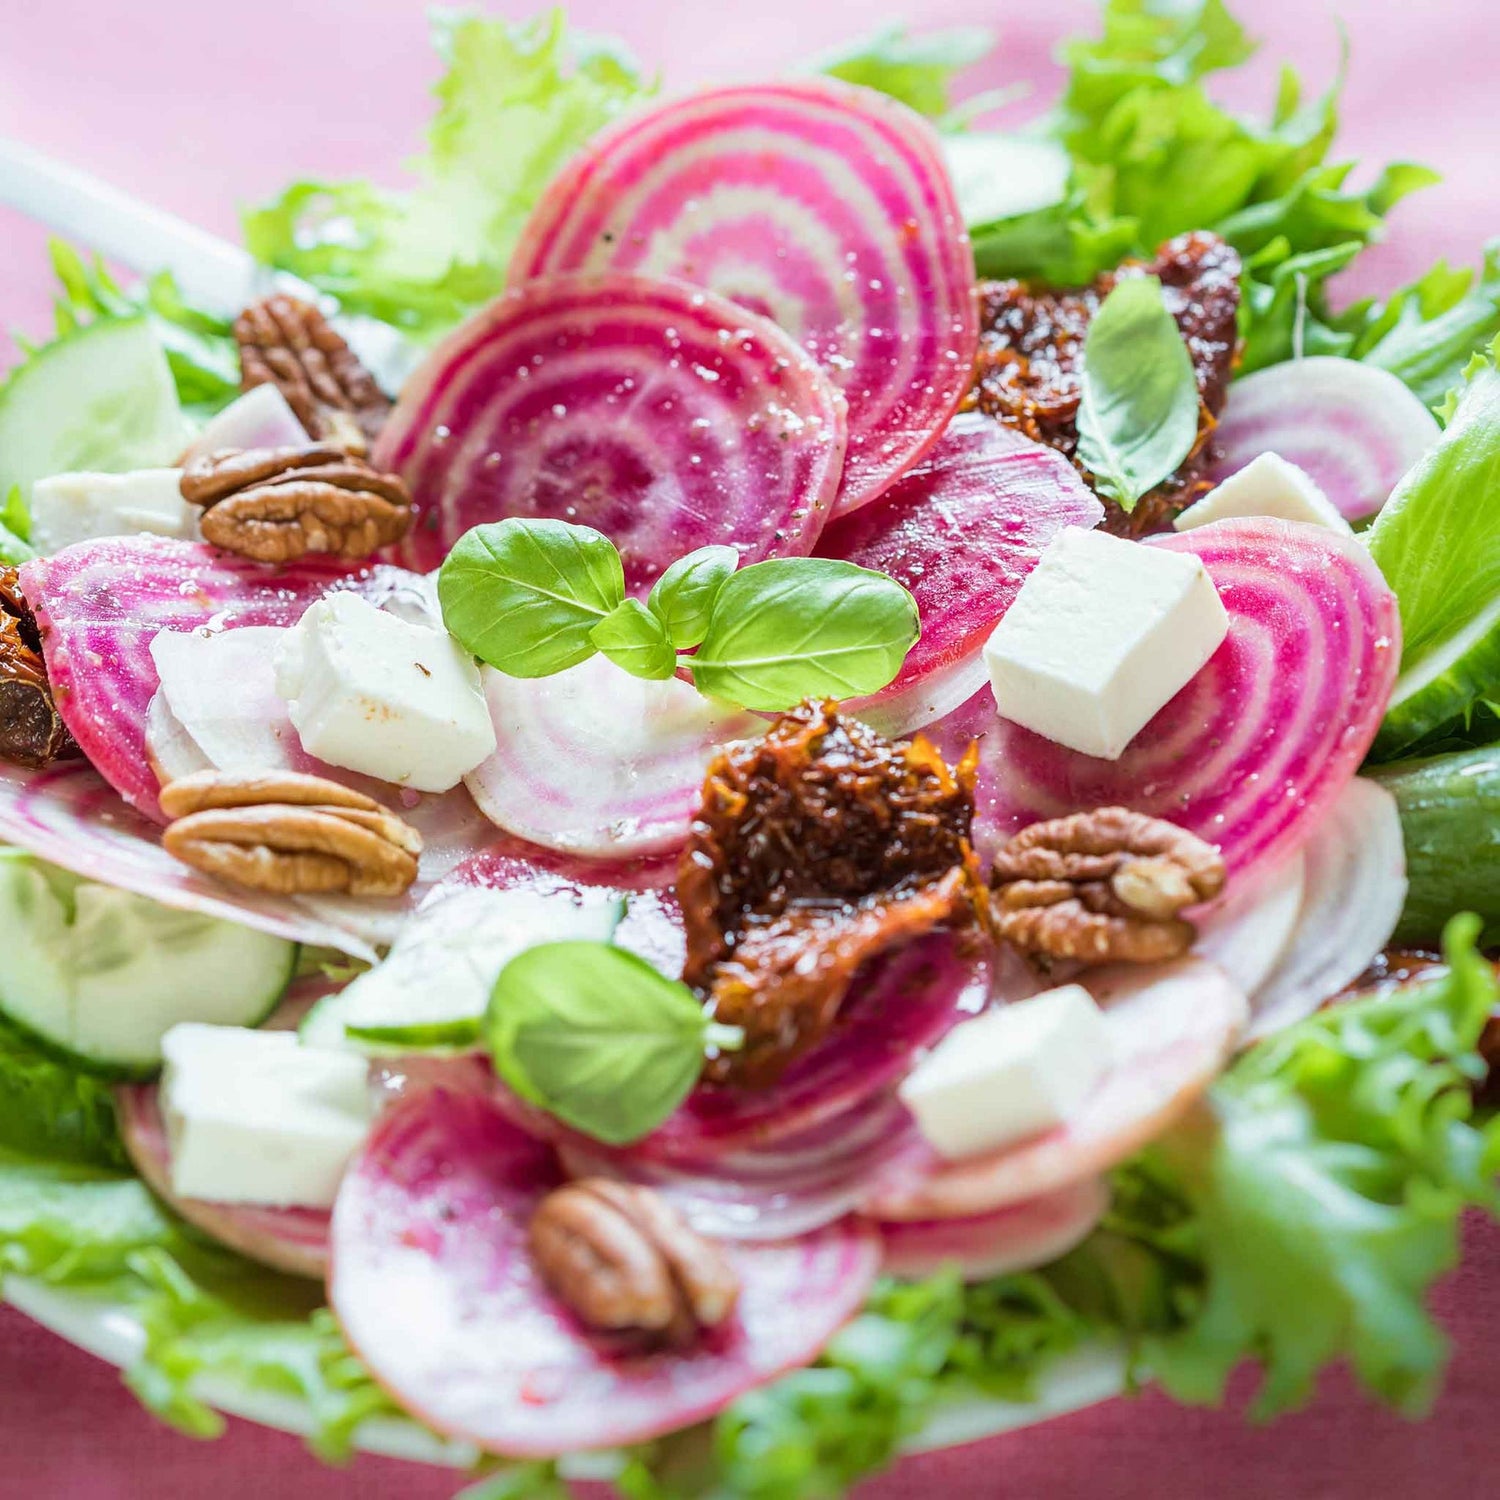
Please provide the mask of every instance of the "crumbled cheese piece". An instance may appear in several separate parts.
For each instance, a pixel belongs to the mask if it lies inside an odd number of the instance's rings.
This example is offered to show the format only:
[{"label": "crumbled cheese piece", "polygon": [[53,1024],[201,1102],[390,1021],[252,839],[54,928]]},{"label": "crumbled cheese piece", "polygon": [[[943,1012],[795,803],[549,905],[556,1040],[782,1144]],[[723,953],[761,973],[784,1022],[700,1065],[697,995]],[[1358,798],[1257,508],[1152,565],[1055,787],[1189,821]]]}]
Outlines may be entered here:
[{"label": "crumbled cheese piece", "polygon": [[144,469],[124,474],[77,472],[58,475],[36,481],[31,493],[31,542],[42,555],[51,555],[80,541],[142,532],[188,540],[196,535],[198,510],[183,499],[180,492],[181,469]]},{"label": "crumbled cheese piece", "polygon": [[312,605],[283,639],[276,657],[277,688],[306,752],[328,763],[421,791],[438,792],[448,790],[496,749],[495,733],[474,661],[447,632],[420,626],[378,609],[354,593],[338,592]]},{"label": "crumbled cheese piece", "polygon": [[899,1092],[929,1144],[946,1159],[957,1159],[993,1150],[1063,1124],[1092,1091],[1109,1067],[1110,1049],[1106,1023],[1091,996],[1080,985],[1067,985],[1027,1000],[1005,1005],[954,1028],[902,1083]]},{"label": "crumbled cheese piece", "polygon": [[1180,514],[1173,523],[1178,532],[1217,521],[1239,517],[1270,517],[1319,525],[1350,534],[1353,529],[1308,473],[1274,452],[1263,453]]},{"label": "crumbled cheese piece", "polygon": [[1077,751],[1110,760],[1117,759],[1149,720],[1201,670],[1228,634],[1228,615],[1200,558],[1079,528],[1067,528],[1052,540],[984,648],[999,715]]}]

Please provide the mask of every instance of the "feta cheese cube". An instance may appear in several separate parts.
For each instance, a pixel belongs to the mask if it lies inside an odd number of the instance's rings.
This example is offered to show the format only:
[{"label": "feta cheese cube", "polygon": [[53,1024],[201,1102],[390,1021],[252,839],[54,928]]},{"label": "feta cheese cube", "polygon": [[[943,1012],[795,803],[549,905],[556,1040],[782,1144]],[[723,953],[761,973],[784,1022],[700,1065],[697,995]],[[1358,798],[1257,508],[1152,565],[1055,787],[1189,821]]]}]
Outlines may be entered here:
[{"label": "feta cheese cube", "polygon": [[180,491],[181,469],[145,469],[123,474],[84,472],[62,474],[36,481],[31,493],[32,544],[45,556],[78,542],[104,537],[147,533],[182,539],[195,537],[198,511],[182,498]]},{"label": "feta cheese cube", "polygon": [[1104,1018],[1087,991],[1075,983],[990,1011],[953,1029],[901,1084],[899,1093],[929,1144],[950,1161],[992,1150],[1064,1124],[1094,1089],[1110,1065],[1109,1038]]},{"label": "feta cheese cube", "polygon": [[340,592],[314,603],[285,635],[276,656],[276,686],[306,752],[328,763],[422,791],[439,792],[449,789],[496,749],[495,733],[474,661],[447,632],[420,626],[378,609],[354,593]]},{"label": "feta cheese cube", "polygon": [[1263,453],[1176,517],[1174,525],[1179,532],[1224,519],[1239,517],[1270,517],[1319,525],[1350,534],[1353,529],[1308,473],[1273,452]]},{"label": "feta cheese cube", "polygon": [[1067,528],[1053,539],[983,649],[999,713],[1003,717],[1081,753],[1114,761],[1148,722],[1206,663],[1228,634],[1228,616],[1206,569],[1198,557],[1120,539],[1099,531]]},{"label": "feta cheese cube", "polygon": [[367,1133],[374,1111],[365,1062],[350,1054],[302,1047],[294,1033],[183,1023],[168,1031],[162,1043],[165,1066],[160,1097],[170,1145],[172,1187],[181,1196],[227,1203],[326,1208],[332,1205],[346,1166]]}]

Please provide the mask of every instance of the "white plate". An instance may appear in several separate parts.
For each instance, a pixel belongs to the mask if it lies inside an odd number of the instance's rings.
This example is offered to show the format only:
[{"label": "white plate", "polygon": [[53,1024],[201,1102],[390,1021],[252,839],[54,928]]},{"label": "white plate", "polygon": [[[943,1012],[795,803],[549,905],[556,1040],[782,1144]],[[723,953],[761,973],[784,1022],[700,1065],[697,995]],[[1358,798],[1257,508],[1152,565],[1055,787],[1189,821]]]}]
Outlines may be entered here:
[{"label": "white plate", "polygon": [[[1056,1360],[1041,1379],[1036,1400],[1022,1403],[978,1397],[946,1402],[904,1447],[910,1453],[956,1446],[1040,1422],[1112,1398],[1125,1388],[1125,1359],[1120,1348],[1093,1343]],[[5,1297],[13,1306],[67,1341],[119,1367],[129,1364],[144,1346],[144,1331],[128,1312],[113,1304],[13,1275],[4,1282]],[[368,1452],[422,1463],[467,1469],[479,1455],[471,1444],[444,1441],[414,1423],[400,1419],[370,1419],[359,1428],[356,1445]],[[205,1381],[194,1387],[198,1397],[225,1413],[303,1436],[311,1427],[305,1407],[294,1398],[222,1381]],[[570,1479],[607,1478],[615,1467],[609,1455],[580,1455],[561,1466]]]}]

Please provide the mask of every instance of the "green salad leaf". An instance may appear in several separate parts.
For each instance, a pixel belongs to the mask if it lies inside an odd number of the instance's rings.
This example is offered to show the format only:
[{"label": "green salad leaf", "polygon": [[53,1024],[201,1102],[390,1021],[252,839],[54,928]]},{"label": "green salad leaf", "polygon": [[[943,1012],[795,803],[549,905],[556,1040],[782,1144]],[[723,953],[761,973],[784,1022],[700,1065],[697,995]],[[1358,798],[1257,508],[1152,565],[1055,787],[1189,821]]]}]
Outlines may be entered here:
[{"label": "green salad leaf", "polygon": [[381,318],[420,338],[434,337],[501,291],[516,236],[542,191],[570,155],[622,110],[651,94],[653,87],[623,54],[569,32],[560,9],[521,23],[444,10],[433,14],[434,42],[448,70],[436,89],[438,105],[424,154],[412,164],[416,185],[407,193],[388,192],[366,182],[296,182],[276,201],[244,216],[245,244],[264,263],[291,272],[336,297],[347,311]]},{"label": "green salad leaf", "polygon": [[485,1028],[496,1071],[517,1094],[594,1138],[612,1145],[628,1144],[650,1132],[674,1111],[701,1075],[706,1047],[737,1043],[737,1032],[711,1023],[693,992],[629,951],[601,942],[575,940],[534,946],[515,956],[502,970],[492,991]]},{"label": "green salad leaf", "polygon": [[1194,447],[1198,432],[1199,394],[1190,356],[1176,323],[1165,304],[1159,279],[1152,276],[1122,280],[1109,294],[1090,323],[1085,343],[1081,399],[1078,412],[1078,457],[1094,476],[1097,487],[1129,513],[1141,497],[1175,472]]},{"label": "green salad leaf", "polygon": [[920,631],[917,607],[909,591],[888,576],[834,559],[794,558],[763,561],[736,572],[719,590],[707,634],[690,662],[696,687],[706,694],[753,710],[780,711],[807,697],[853,697],[879,690],[895,678]]},{"label": "green salad leaf", "polygon": [[126,1159],[117,1130],[110,1084],[63,1064],[8,1025],[0,1024],[0,1148],[71,1162],[104,1167],[124,1167]]},{"label": "green salad leaf", "polygon": [[585,661],[598,649],[591,632],[625,601],[623,566],[616,548],[594,529],[558,521],[513,518],[474,528],[463,535],[443,563],[438,580],[439,599],[446,627],[473,655],[519,678],[548,676]]},{"label": "green salad leaf", "polygon": [[1441,440],[1404,476],[1367,535],[1371,554],[1398,597],[1403,633],[1401,671],[1373,753],[1386,759],[1465,713],[1478,700],[1500,696],[1500,487],[1500,375],[1492,358],[1475,360]]},{"label": "green salad leaf", "polygon": [[984,27],[965,27],[911,34],[902,26],[889,26],[864,41],[820,61],[820,72],[885,93],[923,114],[939,120],[949,113],[952,75],[983,60],[995,47],[995,33]]},{"label": "green salad leaf", "polygon": [[649,680],[664,680],[673,676],[677,665],[676,653],[663,621],[636,598],[624,601],[591,630],[590,639],[603,655],[632,675]]},{"label": "green salad leaf", "polygon": [[650,592],[648,607],[662,622],[673,645],[679,649],[688,649],[701,643],[709,628],[714,605],[724,583],[739,565],[739,553],[735,547],[724,545],[709,545],[688,554],[670,565],[662,574]]}]

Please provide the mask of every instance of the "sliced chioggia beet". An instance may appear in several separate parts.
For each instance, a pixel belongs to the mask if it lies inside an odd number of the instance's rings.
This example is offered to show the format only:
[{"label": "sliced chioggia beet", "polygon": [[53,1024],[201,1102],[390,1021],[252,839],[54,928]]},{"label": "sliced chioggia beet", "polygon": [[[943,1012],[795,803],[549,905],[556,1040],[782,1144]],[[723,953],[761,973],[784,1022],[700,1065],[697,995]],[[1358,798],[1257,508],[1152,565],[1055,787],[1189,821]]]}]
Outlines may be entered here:
[{"label": "sliced chioggia beet", "polygon": [[1291,943],[1303,902],[1306,864],[1303,851],[1297,851],[1266,872],[1248,881],[1233,882],[1223,897],[1194,918],[1198,931],[1192,951],[1220,967],[1242,991],[1251,996],[1264,983]]},{"label": "sliced chioggia beet", "polygon": [[482,1097],[435,1088],[398,1105],[382,1119],[346,1177],[333,1216],[328,1298],[345,1335],[372,1375],[404,1408],[441,1434],[466,1438],[497,1454],[530,1458],[638,1442],[709,1418],[739,1395],[809,1361],[862,1302],[879,1266],[879,1242],[873,1231],[850,1219],[795,1240],[727,1246],[741,1289],[732,1320],[683,1351],[610,1355],[545,1288],[527,1248],[527,1224],[544,1195],[563,1180],[552,1149],[523,1133]]},{"label": "sliced chioggia beet", "polygon": [[1120,758],[1110,762],[1073,751],[998,717],[990,689],[984,689],[931,733],[952,756],[977,737],[982,744],[974,837],[986,851],[1033,822],[1105,805],[1121,805],[1174,822],[1221,848],[1232,881],[1251,878],[1303,844],[1352,777],[1374,738],[1390,695],[1400,654],[1401,631],[1394,597],[1359,540],[1324,528],[1269,519],[1224,521],[1142,544],[1195,554],[1203,560],[1230,617],[1229,635],[1208,663],[1136,736]]},{"label": "sliced chioggia beet", "polygon": [[548,518],[593,526],[614,542],[623,557],[627,587],[640,592],[680,556],[704,544],[733,544],[745,562],[810,552],[836,494],[846,436],[844,403],[818,365],[778,328],[728,301],[678,282],[605,274],[549,278],[516,288],[468,321],[438,346],[408,384],[376,446],[375,462],[404,476],[419,512],[403,547],[404,558],[419,571],[437,566],[465,530],[509,517]]},{"label": "sliced chioggia beet", "polygon": [[122,1139],[133,1166],[149,1187],[181,1217],[220,1243],[257,1262],[289,1274],[321,1280],[327,1270],[330,1215],[326,1209],[266,1207],[222,1204],[180,1197],[172,1192],[170,1147],[161,1113],[157,1085],[123,1085],[114,1092]]},{"label": "sliced chioggia beet", "polygon": [[1249,1017],[1246,997],[1220,970],[1205,960],[1190,956],[1168,964],[1142,967],[1119,965],[1088,971],[1080,976],[1103,1011],[1110,1042],[1110,1069],[1084,1104],[1064,1124],[1016,1144],[964,1159],[945,1162],[933,1152],[888,1184],[877,1186],[861,1207],[876,1220],[909,1221],[973,1217],[1049,1195],[1102,1174],[1149,1143],[1197,1099],[1226,1064]]},{"label": "sliced chioggia beet", "polygon": [[497,751],[464,779],[477,804],[493,823],[532,843],[570,853],[614,859],[680,847],[700,801],[707,765],[719,745],[764,732],[764,719],[713,701],[677,678],[651,682],[630,675],[600,655],[551,677],[522,680],[485,667],[482,680],[496,731]]},{"label": "sliced chioggia beet", "polygon": [[987,682],[982,647],[1050,540],[1064,527],[1093,528],[1103,519],[1103,507],[1069,463],[1053,449],[1034,443],[978,414],[957,416],[932,450],[875,504],[830,525],[819,540],[818,553],[890,575],[910,590],[918,606],[922,631],[894,682],[873,696],[845,703],[846,709],[888,735],[903,735],[955,710]]},{"label": "sliced chioggia beet", "polygon": [[809,80],[702,92],[633,116],[595,139],[549,186],[524,232],[511,266],[512,283],[551,273],[613,269],[676,277],[711,289],[777,322],[818,360],[848,399],[850,444],[837,509],[842,514],[874,499],[931,446],[968,387],[979,335],[973,259],[938,138],[926,121],[885,95],[828,80]]},{"label": "sliced chioggia beet", "polygon": [[708,1151],[702,1159],[655,1160],[625,1147],[614,1150],[574,1137],[558,1146],[563,1166],[572,1177],[607,1176],[651,1187],[678,1208],[699,1231],[723,1239],[760,1240],[795,1236],[845,1217],[867,1194],[878,1176],[921,1147],[895,1094],[876,1094],[804,1132],[732,1151]]},{"label": "sliced chioggia beet", "polygon": [[1382,784],[1357,776],[1346,787],[1305,847],[1306,880],[1304,896],[1288,946],[1268,978],[1251,993],[1252,1018],[1247,1037],[1253,1041],[1305,1018],[1359,977],[1389,943],[1406,903],[1407,883],[1401,819],[1395,798]]},{"label": "sliced chioggia beet", "polygon": [[970,1218],[883,1223],[884,1272],[902,1278],[921,1279],[954,1266],[967,1281],[979,1281],[1045,1266],[1073,1249],[1095,1228],[1109,1206],[1110,1194],[1105,1181],[1090,1177],[1053,1193]]},{"label": "sliced chioggia beet", "polygon": [[1217,484],[1264,453],[1273,452],[1306,472],[1346,519],[1356,522],[1378,512],[1406,471],[1437,441],[1441,431],[1432,413],[1399,378],[1376,366],[1333,356],[1316,356],[1267,367],[1232,383],[1213,438],[1218,455],[1209,477]]}]

